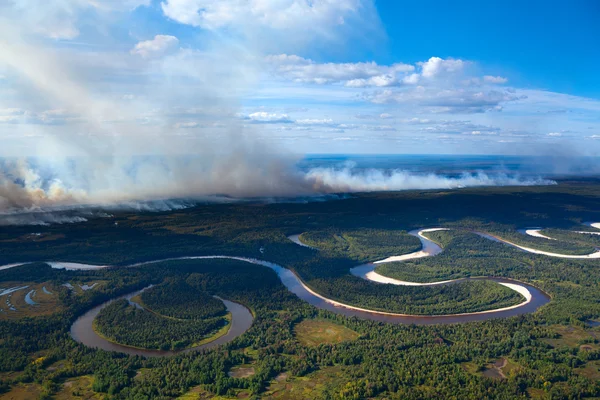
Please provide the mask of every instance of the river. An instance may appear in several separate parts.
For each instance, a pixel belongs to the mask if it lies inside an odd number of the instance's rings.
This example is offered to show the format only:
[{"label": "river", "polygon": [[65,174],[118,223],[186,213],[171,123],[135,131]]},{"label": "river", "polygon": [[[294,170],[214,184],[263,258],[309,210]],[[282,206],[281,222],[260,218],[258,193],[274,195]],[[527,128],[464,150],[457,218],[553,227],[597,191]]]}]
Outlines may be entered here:
[{"label": "river", "polygon": [[[135,348],[111,342],[99,335],[93,328],[93,321],[101,310],[117,299],[128,299],[131,303],[131,298],[137,295],[147,288],[133,292],[108,301],[91,309],[77,319],[73,324],[70,331],[72,338],[76,341],[90,347],[110,351],[122,352],[131,355],[136,355],[148,357],[161,357],[213,348],[219,345],[227,343],[246,332],[251,326],[253,321],[253,317],[250,311],[242,305],[225,299],[220,299],[225,305],[229,313],[231,313],[231,320],[228,332],[224,335],[219,337],[213,341],[206,343],[202,345],[176,351],[168,351],[144,349]],[[138,303],[133,303],[136,307],[140,307]]]}]

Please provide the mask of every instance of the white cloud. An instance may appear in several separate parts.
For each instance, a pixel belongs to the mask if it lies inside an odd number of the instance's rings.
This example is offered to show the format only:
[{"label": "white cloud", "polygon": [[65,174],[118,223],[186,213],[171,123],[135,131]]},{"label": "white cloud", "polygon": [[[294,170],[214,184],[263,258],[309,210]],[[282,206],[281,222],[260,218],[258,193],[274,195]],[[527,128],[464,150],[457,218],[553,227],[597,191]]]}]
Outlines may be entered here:
[{"label": "white cloud", "polygon": [[488,83],[499,84],[503,84],[508,82],[508,79],[504,77],[498,76],[493,76],[487,75],[483,77],[484,82]]},{"label": "white cloud", "polygon": [[432,120],[413,117],[414,118],[406,119],[402,120],[402,122],[409,124],[429,124],[431,121]]},{"label": "white cloud", "polygon": [[404,84],[413,85],[418,83],[420,79],[420,75],[417,73],[412,73],[412,74],[405,76],[402,80],[402,81]]},{"label": "white cloud", "polygon": [[295,0],[167,0],[161,3],[162,10],[167,17],[180,23],[212,30],[228,27],[238,28],[242,25],[256,24],[279,29],[289,29],[308,28],[312,25],[315,29],[322,25],[340,25],[345,23],[344,17],[357,12],[370,2],[358,0],[323,0],[317,1]]},{"label": "white cloud", "polygon": [[358,88],[365,87],[380,87],[393,86],[398,83],[396,76],[392,75],[377,75],[379,76],[374,76],[368,79],[356,79],[350,80],[345,83],[345,86],[350,87]]},{"label": "white cloud", "polygon": [[409,72],[414,71],[414,66],[406,64],[399,63],[388,66],[379,65],[374,62],[344,63],[317,63],[312,60],[294,55],[281,54],[268,56],[266,60],[275,75],[298,82],[321,84],[334,83],[342,83],[349,87],[357,87],[376,86],[380,87],[396,85],[400,82],[398,75],[402,76]]},{"label": "white cloud", "polygon": [[525,99],[526,95],[519,95],[510,90],[498,90],[494,89],[488,90],[452,89],[440,89],[435,87],[431,88],[420,86],[409,90],[395,90],[387,89],[363,94],[363,98],[376,104],[409,103],[413,105],[418,105],[426,107],[436,107],[440,109],[434,111],[446,113],[462,112],[465,113],[475,113],[496,110],[501,110],[502,103]]},{"label": "white cloud", "polygon": [[437,57],[432,57],[427,61],[418,63],[422,69],[421,73],[423,77],[430,78],[434,78],[445,73],[453,73],[461,71],[464,67],[466,63],[459,59],[444,59]]},{"label": "white cloud", "polygon": [[561,137],[562,135],[562,133],[558,132],[552,132],[547,134],[549,135],[547,136],[554,137]]},{"label": "white cloud", "polygon": [[332,140],[337,141],[347,141],[356,140],[355,138],[347,137],[335,137],[337,138],[333,138]]},{"label": "white cloud", "polygon": [[294,121],[286,114],[282,114],[263,112],[255,112],[246,116],[242,116],[242,119],[244,119],[254,123],[290,123]]},{"label": "white cloud", "polygon": [[[286,135],[304,139],[309,150],[313,136],[345,130],[366,143],[374,143],[381,138],[397,138],[399,142],[416,138],[426,138],[434,144],[436,135],[441,134],[462,142],[480,143],[506,139],[510,131],[530,130],[531,136],[518,139],[554,143],[560,139],[551,133],[563,132],[560,141],[573,137],[591,135],[598,126],[597,112],[600,108],[597,100],[532,90],[501,87],[507,80],[501,76],[487,75],[471,61],[432,57],[411,65],[402,63],[383,65],[373,62],[334,63],[317,55],[320,47],[296,54],[315,54],[314,60],[293,54],[293,49],[254,51],[254,42],[234,33],[229,35],[234,23],[223,26],[228,29],[213,35],[206,32],[199,33],[210,43],[201,42],[202,51],[187,46],[155,62],[145,62],[142,57],[149,58],[179,47],[176,37],[162,35],[143,36],[144,42],[128,44],[131,39],[123,28],[98,39],[93,35],[87,35],[89,21],[94,23],[100,6],[117,7],[106,1],[97,0],[97,6],[89,6],[85,18],[85,31],[74,13],[74,29],[82,29],[81,45],[71,45],[33,38],[29,53],[16,46],[11,53],[0,54],[0,60],[9,64],[7,85],[1,82],[3,94],[11,90],[17,93],[6,97],[0,107],[23,107],[12,111],[0,110],[1,130],[17,135],[35,132],[66,137],[65,132],[97,132],[117,136],[134,135],[138,132],[157,134],[162,129],[173,135],[178,127],[188,138],[210,136],[217,120],[229,126],[242,103],[246,114],[233,125],[269,124],[245,131],[272,139],[271,134],[286,129]],[[59,68],[49,68],[42,56],[54,53]],[[28,79],[41,95],[30,96],[22,82]],[[474,113],[503,109],[503,113],[463,116],[441,114]],[[547,110],[569,110],[569,115],[546,115]],[[145,123],[144,129],[137,131],[128,123]],[[65,124],[73,121],[73,128],[38,125]],[[109,29],[112,25],[102,18],[97,25]],[[74,82],[80,90],[64,84],[66,80]],[[374,151],[376,144],[372,148],[360,147],[357,151]],[[132,27],[132,36],[141,34],[138,28]],[[26,43],[31,35],[17,35]],[[41,110],[61,107],[75,112],[56,110]],[[240,8],[253,1],[239,0]],[[447,122],[454,117],[471,120]],[[68,92],[76,94],[65,100],[63,94]],[[292,52],[268,57],[264,54]],[[9,123],[38,126],[17,127]],[[120,15],[115,21],[127,23]],[[110,118],[110,127],[101,125]],[[224,135],[221,128],[214,136]],[[390,147],[380,147],[376,149],[384,151]],[[21,25],[18,19],[10,24]],[[20,59],[27,52],[31,57]],[[65,17],[65,27],[71,21]]]},{"label": "white cloud", "polygon": [[169,35],[156,35],[153,39],[139,42],[135,46],[131,51],[131,54],[135,54],[139,55],[144,58],[157,57],[161,56],[165,54],[169,51],[177,47],[179,41],[176,37]]},{"label": "white cloud", "polygon": [[312,60],[295,55],[280,54],[266,57],[267,66],[274,75],[300,83],[327,84],[342,84],[348,88],[391,87],[413,86],[416,90],[422,87],[433,87],[448,88],[481,86],[484,81],[491,86],[506,83],[507,79],[499,76],[467,77],[467,66],[474,63],[458,59],[433,57],[423,62],[418,62],[414,65],[399,63],[388,65],[380,65],[374,62],[340,63],[318,63]]}]

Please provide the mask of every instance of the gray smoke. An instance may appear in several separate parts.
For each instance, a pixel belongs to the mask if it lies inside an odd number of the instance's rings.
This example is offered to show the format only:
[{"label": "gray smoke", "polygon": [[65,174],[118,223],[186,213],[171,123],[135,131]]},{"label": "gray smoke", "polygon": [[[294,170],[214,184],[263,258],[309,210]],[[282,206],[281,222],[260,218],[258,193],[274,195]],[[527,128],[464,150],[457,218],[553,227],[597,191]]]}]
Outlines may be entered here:
[{"label": "gray smoke", "polygon": [[[422,175],[401,171],[354,170],[350,168],[318,168],[304,171],[297,168],[298,156],[289,155],[276,148],[237,118],[240,99],[251,90],[261,72],[262,55],[251,48],[213,38],[214,42],[207,41],[205,50],[178,49],[175,53],[156,60],[143,59],[134,54],[94,53],[84,54],[62,53],[52,47],[39,45],[14,21],[0,17],[0,66],[18,78],[20,94],[41,110],[55,110],[37,117],[45,121],[55,118],[63,122],[32,124],[21,138],[27,145],[27,155],[10,154],[0,161],[0,218],[6,223],[62,223],[83,221],[87,216],[66,214],[64,209],[79,209],[85,206],[108,208],[117,207],[144,210],[157,209],[162,210],[183,207],[197,201],[224,201],[229,198],[251,198],[313,196],[342,192],[450,188],[490,185],[528,185],[553,183],[545,180],[534,180],[504,175],[469,174],[453,178],[439,175]],[[143,96],[125,101],[106,91],[102,78],[110,68],[128,72],[144,90]],[[198,119],[199,130],[188,135],[178,122],[183,115]],[[15,124],[15,133],[20,134],[22,128]]]},{"label": "gray smoke", "polygon": [[[94,174],[80,173],[89,171],[73,159],[61,166],[55,162],[49,176],[42,177],[39,171],[49,169],[38,165],[36,169],[22,160],[4,163],[5,172],[0,179],[0,214],[10,214],[87,206],[108,208],[115,207],[142,211],[175,209],[199,201],[217,202],[245,198],[315,196],[336,193],[407,190],[412,189],[449,189],[480,186],[533,185],[554,184],[551,180],[498,173],[465,173],[456,177],[434,174],[422,174],[400,170],[385,171],[376,169],[358,170],[351,167],[331,168],[313,168],[303,171],[296,167],[295,160],[263,154],[252,157],[246,153],[205,160],[193,158],[171,158],[157,157],[142,160],[130,159],[125,168],[119,169],[120,162],[100,171],[110,171],[110,180],[99,180]],[[68,173],[66,164],[79,174],[73,175]],[[169,199],[185,199],[190,203],[184,204]]]}]

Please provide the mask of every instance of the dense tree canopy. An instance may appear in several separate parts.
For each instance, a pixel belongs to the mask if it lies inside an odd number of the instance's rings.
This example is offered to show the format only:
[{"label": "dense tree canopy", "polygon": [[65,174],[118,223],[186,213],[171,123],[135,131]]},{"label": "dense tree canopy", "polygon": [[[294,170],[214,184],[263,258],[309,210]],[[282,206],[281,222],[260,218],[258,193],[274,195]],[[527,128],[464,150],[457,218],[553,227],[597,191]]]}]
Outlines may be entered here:
[{"label": "dense tree canopy", "polygon": [[151,288],[141,293],[140,298],[144,306],[159,314],[173,318],[186,319],[200,319],[221,316],[227,312],[223,302],[207,293],[197,289],[180,279],[176,279]]},{"label": "dense tree canopy", "polygon": [[[534,283],[552,296],[552,301],[534,314],[464,324],[424,326],[386,324],[349,318],[313,308],[293,295],[282,285],[273,270],[232,260],[190,260],[93,271],[64,271],[37,264],[0,271],[0,288],[23,283],[52,282],[61,307],[52,315],[30,318],[0,317],[0,392],[24,386],[37,388],[45,396],[70,393],[65,381],[91,375],[94,379],[90,390],[117,399],[175,398],[194,387],[210,396],[266,396],[274,391],[280,379],[303,396],[329,399],[374,397],[396,399],[450,398],[469,399],[547,398],[570,399],[600,396],[598,328],[586,325],[587,320],[600,318],[600,271],[597,260],[566,260],[529,254],[466,232],[472,230],[502,233],[528,226],[545,226],[561,232],[579,229],[582,221],[600,221],[599,186],[593,183],[573,183],[541,188],[500,188],[356,195],[347,200],[302,204],[278,204],[208,205],[167,213],[116,213],[112,219],[100,219],[81,224],[38,227],[49,240],[30,240],[31,227],[4,227],[0,232],[1,262],[58,260],[125,265],[145,260],[185,255],[223,254],[247,256],[269,260],[295,270],[309,285],[360,302],[397,295],[394,307],[422,307],[422,311],[453,307],[447,301],[457,297],[472,305],[510,300],[486,285],[447,287],[437,293],[404,292],[352,278],[347,271],[359,261],[381,255],[369,252],[367,246],[316,251],[288,242],[286,235],[302,232],[331,232],[348,238],[365,229],[372,233],[357,241],[398,234],[398,253],[405,252],[403,230],[444,225],[455,230],[427,234],[445,247],[439,256],[381,267],[386,274],[412,280],[431,280],[480,275],[506,276]],[[199,300],[199,314],[186,310],[180,297],[168,306],[158,300],[168,298],[175,285],[186,285],[181,297],[193,301],[215,295],[247,305],[256,316],[250,330],[230,343],[210,351],[147,359],[88,348],[72,340],[68,332],[73,321],[91,307],[152,284],[158,289],[152,311],[140,314],[125,302],[115,302],[111,316],[121,327],[133,320],[129,333],[146,331],[145,319],[159,317],[162,340],[174,339],[167,321],[202,322],[223,317],[205,301]],[[314,317],[342,324],[361,335],[356,341],[307,347],[300,343],[293,326]],[[491,363],[506,358],[505,378],[494,379],[484,376]],[[81,283],[103,281],[91,291],[72,290],[60,285],[66,282]],[[252,365],[255,374],[243,379],[227,374],[238,365]],[[307,376],[312,386],[302,386]],[[438,302],[427,301],[431,294]]]}]

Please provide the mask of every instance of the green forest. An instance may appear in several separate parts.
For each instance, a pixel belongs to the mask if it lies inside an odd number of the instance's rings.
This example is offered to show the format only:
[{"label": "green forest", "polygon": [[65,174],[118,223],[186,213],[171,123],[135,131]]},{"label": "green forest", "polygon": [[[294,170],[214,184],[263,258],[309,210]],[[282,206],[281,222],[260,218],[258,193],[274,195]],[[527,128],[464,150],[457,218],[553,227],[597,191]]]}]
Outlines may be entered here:
[{"label": "green forest", "polygon": [[421,243],[417,238],[402,231],[388,230],[363,229],[359,230],[342,230],[328,229],[326,230],[312,230],[302,233],[300,238],[303,243],[336,256],[348,258],[361,262],[367,262],[385,258],[394,255],[409,253],[417,251],[421,248]]},{"label": "green forest", "polygon": [[128,300],[122,299],[113,302],[102,310],[94,322],[94,328],[103,336],[117,343],[140,348],[167,350],[177,350],[188,347],[200,341],[211,333],[223,327],[228,322],[222,318],[214,318],[194,320],[180,320],[162,317],[129,304]]},{"label": "green forest", "polygon": [[311,287],[327,297],[349,304],[375,310],[418,315],[437,315],[475,312],[515,305],[521,302],[525,299],[515,291],[491,281],[468,281],[446,285],[426,286],[411,286],[377,285],[361,279],[349,276],[332,281],[322,279],[310,281]]},{"label": "green forest", "polygon": [[181,319],[202,319],[222,316],[227,312],[223,302],[191,285],[184,281],[176,279],[154,287],[144,291],[140,294],[140,299],[144,307],[164,316]]},{"label": "green forest", "polygon": [[[207,204],[169,212],[114,212],[112,217],[93,219],[84,223],[37,227],[11,226],[0,229],[0,264],[27,261],[35,263],[0,271],[0,288],[42,284],[51,287],[57,311],[47,315],[31,316],[25,303],[10,314],[0,313],[0,393],[9,398],[57,398],[156,399],[186,398],[395,399],[575,399],[600,397],[600,328],[592,322],[600,319],[600,272],[598,260],[561,259],[526,253],[469,232],[475,230],[495,234],[506,239],[525,236],[515,230],[530,226],[543,226],[549,234],[587,229],[580,224],[585,221],[600,221],[600,185],[594,182],[569,181],[546,187],[510,187],[366,194],[326,202],[284,203]],[[530,283],[551,295],[551,301],[533,313],[508,318],[449,325],[400,325],[359,319],[317,309],[288,291],[273,270],[239,261],[218,259],[171,261],[128,267],[143,261],[181,256],[218,254],[256,258],[273,262],[295,271],[308,286],[324,294],[374,308],[429,314],[493,308],[522,301],[515,292],[489,281],[474,281],[432,288],[401,288],[364,281],[349,274],[350,268],[362,262],[418,250],[418,240],[405,232],[439,225],[453,230],[426,234],[445,248],[441,255],[378,266],[377,271],[388,276],[420,282],[479,276],[507,277]],[[92,307],[154,284],[138,298],[148,310],[139,310],[125,300],[113,302],[98,315],[95,326],[103,335],[142,348],[185,348],[223,326],[226,317],[222,303],[213,296],[237,302],[251,309],[255,321],[247,332],[218,348],[169,356],[145,358],[89,348],[73,340],[69,331],[74,321]],[[108,269],[73,271],[49,268],[44,259],[116,265]],[[593,250],[595,238],[580,238],[564,233],[565,245],[575,252]],[[339,341],[326,338],[325,332],[312,332],[297,328],[303,321],[345,333]],[[293,244],[286,236],[303,232],[302,239],[319,251]],[[497,362],[503,361],[502,375],[492,375]],[[78,286],[97,283],[93,289],[79,290]],[[252,371],[245,377],[237,374],[240,369]],[[32,228],[42,234],[32,239]]]}]

